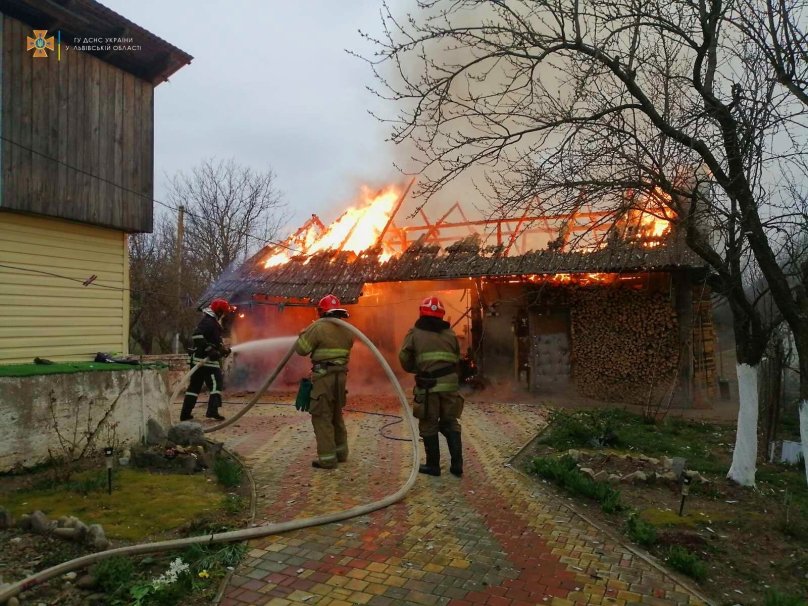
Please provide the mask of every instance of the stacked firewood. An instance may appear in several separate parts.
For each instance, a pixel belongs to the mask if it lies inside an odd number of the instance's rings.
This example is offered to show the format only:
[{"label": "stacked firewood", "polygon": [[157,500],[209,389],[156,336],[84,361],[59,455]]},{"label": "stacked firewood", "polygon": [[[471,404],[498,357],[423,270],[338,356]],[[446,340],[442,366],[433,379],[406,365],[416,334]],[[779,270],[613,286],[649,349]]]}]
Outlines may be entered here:
[{"label": "stacked firewood", "polygon": [[576,288],[572,310],[572,336],[575,383],[580,394],[603,400],[631,403],[646,403],[650,393],[656,393],[669,387],[678,367],[678,331],[676,314],[669,301],[663,294],[622,288]]}]

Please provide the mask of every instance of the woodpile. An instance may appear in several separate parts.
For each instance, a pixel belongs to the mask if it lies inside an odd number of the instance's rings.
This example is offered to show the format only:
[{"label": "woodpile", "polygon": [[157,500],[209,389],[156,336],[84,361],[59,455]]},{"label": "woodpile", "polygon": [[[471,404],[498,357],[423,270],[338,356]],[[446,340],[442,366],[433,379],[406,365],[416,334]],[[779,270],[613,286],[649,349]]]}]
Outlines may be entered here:
[{"label": "woodpile", "polygon": [[650,393],[655,395],[669,389],[678,367],[678,324],[675,312],[668,299],[663,294],[620,288],[582,289],[574,291],[572,310],[572,331],[574,380],[580,394],[602,400],[643,404],[647,402]]}]

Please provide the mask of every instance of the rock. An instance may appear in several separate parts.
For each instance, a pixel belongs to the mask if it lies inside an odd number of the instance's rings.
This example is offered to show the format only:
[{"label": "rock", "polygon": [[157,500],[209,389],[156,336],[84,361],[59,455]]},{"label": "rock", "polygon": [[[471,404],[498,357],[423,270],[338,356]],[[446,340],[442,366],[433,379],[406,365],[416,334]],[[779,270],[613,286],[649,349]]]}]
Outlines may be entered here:
[{"label": "rock", "polygon": [[17,597],[10,597],[6,602],[6,606],[20,606],[20,603]]},{"label": "rock", "polygon": [[602,482],[606,481],[609,475],[608,471],[603,470],[601,470],[594,474],[593,479],[598,482]]},{"label": "rock", "polygon": [[582,456],[582,454],[579,450],[571,449],[566,453],[574,462],[579,462]]},{"label": "rock", "polygon": [[26,531],[31,529],[31,516],[28,514],[23,514],[16,523],[16,527]]},{"label": "rock", "polygon": [[660,463],[663,468],[664,469],[668,470],[672,469],[673,465],[673,459],[669,457],[665,456],[661,456]]},{"label": "rock", "polygon": [[621,479],[619,475],[615,474],[609,474],[609,475],[607,479],[608,483],[614,485],[619,483]]},{"label": "rock", "polygon": [[31,531],[38,534],[47,534],[51,532],[52,528],[52,523],[43,512],[37,510],[31,514],[30,523],[31,521]]},{"label": "rock", "polygon": [[87,590],[96,588],[97,583],[97,579],[93,576],[89,574],[86,574],[78,578],[76,585],[79,588]]},{"label": "rock", "polygon": [[207,455],[214,459],[222,454],[223,447],[223,443],[206,440],[204,445],[204,449]]},{"label": "rock", "polygon": [[673,471],[668,471],[657,474],[657,479],[666,481],[677,482],[678,478],[677,474]]},{"label": "rock", "polygon": [[183,446],[196,445],[205,445],[205,439],[201,424],[189,421],[183,421],[171,427],[168,432],[168,439],[175,443]]},{"label": "rock", "polygon": [[79,520],[76,520],[74,528],[76,532],[76,539],[78,542],[82,542],[86,539],[88,532],[88,526]]},{"label": "rock", "polygon": [[582,468],[581,467],[580,472],[588,476],[589,477],[594,479],[595,475],[595,472],[590,468]]},{"label": "rock", "polygon": [[95,593],[86,597],[82,603],[85,606],[106,606],[108,603],[108,595],[101,593]]},{"label": "rock", "polygon": [[75,571],[71,571],[64,574],[62,578],[69,581],[74,581],[77,577],[78,576],[76,572]]},{"label": "rock", "polygon": [[0,507],[0,529],[5,529],[13,527],[14,521],[12,514],[3,507]]},{"label": "rock", "polygon": [[703,476],[697,471],[692,470],[688,470],[684,472],[684,476],[688,478],[693,482],[705,483],[709,483],[709,480]]},{"label": "rock", "polygon": [[652,465],[659,465],[660,461],[659,459],[641,454],[638,458],[642,461],[646,462]]},{"label": "rock", "polygon": [[150,418],[147,422],[146,435],[145,440],[147,445],[163,445],[167,439],[166,433],[162,425],[157,420]]},{"label": "rock", "polygon": [[621,481],[629,483],[640,482],[646,482],[648,479],[646,473],[638,470],[628,474],[623,477]]},{"label": "rock", "polygon": [[52,530],[54,536],[64,540],[75,541],[81,540],[78,538],[78,534],[75,528],[58,527]]},{"label": "rock", "polygon": [[88,529],[88,533],[86,539],[86,543],[99,550],[104,550],[108,548],[110,544],[101,525],[97,524],[91,524]]}]

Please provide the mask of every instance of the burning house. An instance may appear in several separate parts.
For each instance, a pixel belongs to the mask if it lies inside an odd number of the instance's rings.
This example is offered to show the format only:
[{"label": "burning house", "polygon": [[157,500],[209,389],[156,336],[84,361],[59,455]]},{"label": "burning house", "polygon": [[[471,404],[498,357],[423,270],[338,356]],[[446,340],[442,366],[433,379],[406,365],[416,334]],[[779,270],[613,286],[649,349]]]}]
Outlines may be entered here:
[{"label": "burning house", "polygon": [[[456,330],[476,387],[501,386],[539,393],[570,393],[609,401],[651,404],[665,401],[687,406],[712,398],[716,383],[711,309],[703,264],[675,230],[673,213],[661,198],[618,216],[590,209],[572,214],[470,219],[458,202],[434,221],[422,210],[408,220],[399,219],[409,189],[390,187],[378,192],[365,192],[362,200],[327,227],[315,214],[282,244],[266,247],[209,289],[202,301],[225,296],[240,307],[232,329],[234,342],[294,334],[314,318],[312,308],[322,295],[332,292],[351,308],[352,321],[372,338],[397,369],[396,350],[417,315],[417,305],[424,296],[437,293],[447,307],[447,319]],[[363,368],[361,359],[351,368]]]}]

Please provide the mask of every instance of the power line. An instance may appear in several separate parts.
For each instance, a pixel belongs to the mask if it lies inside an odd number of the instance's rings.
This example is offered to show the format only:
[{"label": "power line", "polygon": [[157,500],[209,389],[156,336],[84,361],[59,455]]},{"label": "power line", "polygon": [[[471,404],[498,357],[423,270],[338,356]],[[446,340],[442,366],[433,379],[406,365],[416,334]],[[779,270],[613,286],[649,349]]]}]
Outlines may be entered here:
[{"label": "power line", "polygon": [[[112,186],[121,190],[162,206],[175,212],[179,212],[179,209],[165,202],[159,200],[100,176],[89,172],[85,170],[67,163],[57,158],[50,156],[32,148],[15,141],[5,136],[0,135],[0,139],[43,158],[56,163],[76,172]],[[239,230],[232,231],[247,238],[252,238],[265,245],[284,248],[298,255],[310,256],[303,253],[282,242],[261,238],[250,233]],[[185,214],[202,221],[207,221],[210,219],[188,211],[186,207]]]}]

